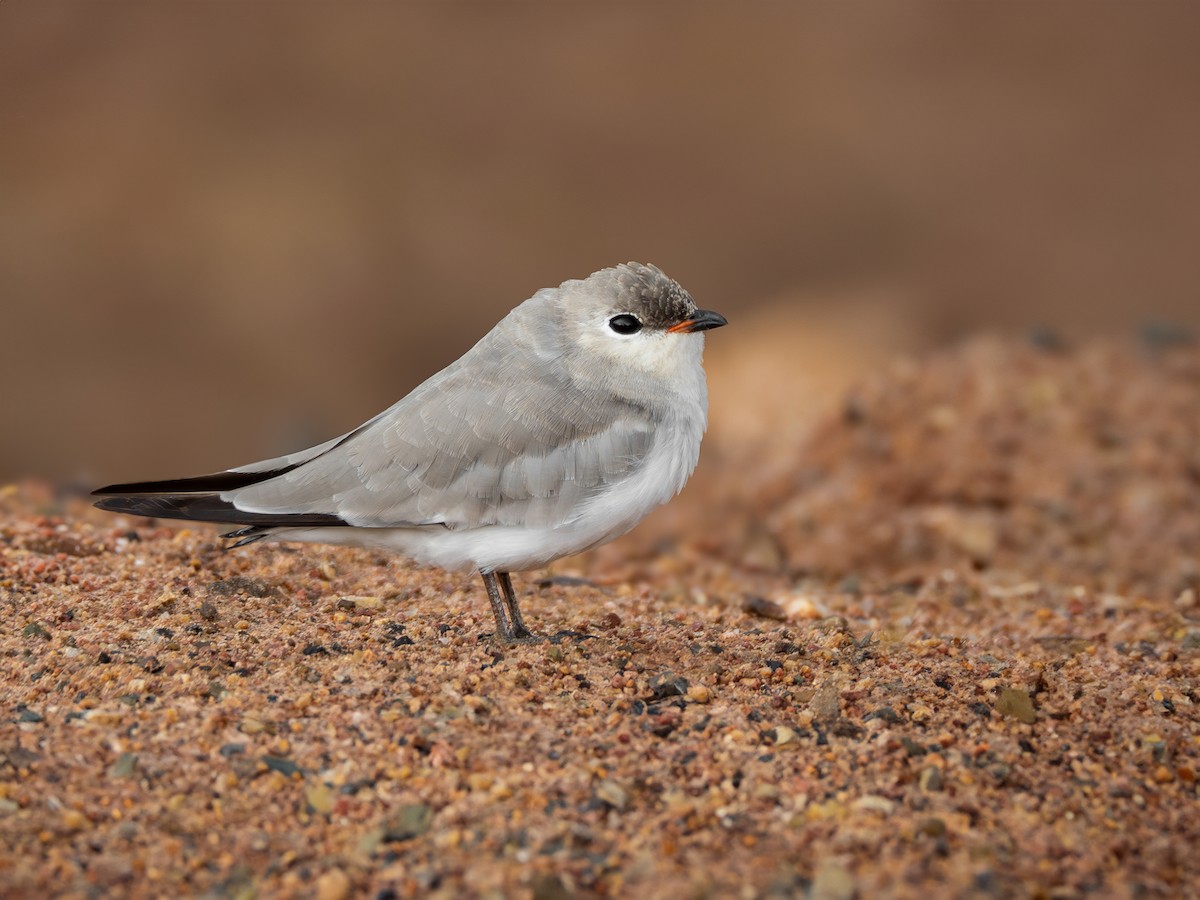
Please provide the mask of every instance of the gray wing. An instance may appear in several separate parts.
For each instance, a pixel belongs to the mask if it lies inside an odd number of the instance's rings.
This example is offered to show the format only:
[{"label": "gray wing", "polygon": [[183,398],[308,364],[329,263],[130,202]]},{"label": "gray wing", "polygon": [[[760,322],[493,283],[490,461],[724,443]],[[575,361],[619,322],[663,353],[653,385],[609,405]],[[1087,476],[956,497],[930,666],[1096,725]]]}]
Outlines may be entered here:
[{"label": "gray wing", "polygon": [[[572,382],[552,360],[519,356],[509,347],[478,347],[457,363],[425,382],[400,402],[349,435],[288,458],[309,460],[274,478],[222,494],[222,498],[249,512],[287,514],[320,512],[339,516],[354,525],[370,527],[442,524],[454,529],[494,525],[554,526],[570,520],[591,497],[639,468],[653,442],[653,422],[645,409]],[[265,462],[246,469],[272,469]]]}]

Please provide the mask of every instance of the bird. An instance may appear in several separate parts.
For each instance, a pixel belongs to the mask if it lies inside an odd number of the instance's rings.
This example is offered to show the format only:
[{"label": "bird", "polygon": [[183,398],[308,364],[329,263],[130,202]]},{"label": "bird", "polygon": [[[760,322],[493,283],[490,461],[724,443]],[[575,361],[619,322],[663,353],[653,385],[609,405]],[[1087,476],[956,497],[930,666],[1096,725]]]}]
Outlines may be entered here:
[{"label": "bird", "polygon": [[394,551],[418,563],[451,571],[479,571],[496,621],[496,636],[506,643],[538,640],[523,620],[510,573],[541,568],[556,559],[588,550],[627,533],[653,509],[678,494],[696,467],[707,422],[707,386],[702,361],[705,331],[728,324],[724,315],[698,307],[689,293],[655,266],[630,261],[539,291],[513,309],[465,354],[357,429],[308,449],[199,477],[115,484],[94,490],[99,509],[138,516],[226,523],[237,528],[221,535],[238,547],[265,540],[359,546]]}]

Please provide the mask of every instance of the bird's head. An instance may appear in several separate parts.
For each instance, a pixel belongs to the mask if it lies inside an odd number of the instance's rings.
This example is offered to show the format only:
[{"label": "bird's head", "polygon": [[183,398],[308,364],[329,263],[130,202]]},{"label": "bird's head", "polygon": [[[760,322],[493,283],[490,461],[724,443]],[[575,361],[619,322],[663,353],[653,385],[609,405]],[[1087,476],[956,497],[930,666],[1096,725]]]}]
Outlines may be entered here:
[{"label": "bird's head", "polygon": [[670,379],[699,368],[703,347],[703,332],[727,324],[726,319],[718,313],[699,308],[687,291],[653,265],[630,262],[599,271],[580,281],[565,282],[560,289],[565,322],[571,340],[582,352],[583,358],[646,376]]}]

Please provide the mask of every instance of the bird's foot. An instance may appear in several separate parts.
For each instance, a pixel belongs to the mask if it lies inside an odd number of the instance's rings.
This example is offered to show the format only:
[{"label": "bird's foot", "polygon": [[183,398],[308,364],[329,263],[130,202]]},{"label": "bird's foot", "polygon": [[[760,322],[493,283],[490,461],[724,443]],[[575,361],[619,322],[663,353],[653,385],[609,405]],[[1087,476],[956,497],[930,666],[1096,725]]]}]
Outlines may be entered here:
[{"label": "bird's foot", "polygon": [[524,627],[503,631],[497,631],[488,636],[497,641],[507,644],[533,644],[543,642],[548,639],[544,636],[533,632]]}]

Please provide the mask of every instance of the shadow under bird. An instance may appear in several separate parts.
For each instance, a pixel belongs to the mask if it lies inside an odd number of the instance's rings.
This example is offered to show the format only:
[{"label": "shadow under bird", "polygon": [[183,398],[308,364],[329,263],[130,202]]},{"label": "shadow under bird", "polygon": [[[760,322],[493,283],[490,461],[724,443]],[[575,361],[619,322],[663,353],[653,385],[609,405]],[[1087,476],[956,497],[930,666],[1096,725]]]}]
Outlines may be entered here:
[{"label": "shadow under bird", "polygon": [[240,546],[264,539],[354,545],[394,550],[420,563],[452,570],[477,569],[484,579],[500,638],[509,641],[533,639],[521,615],[509,572],[534,569],[609,541],[629,531],[655,507],[677,495],[696,466],[707,419],[707,391],[702,362],[704,331],[727,324],[723,315],[698,308],[688,292],[654,266],[630,262],[543,290],[516,307],[468,352],[389,408],[350,433],[303,451],[200,477],[112,485],[95,491],[100,509],[142,516],[230,523],[242,527],[224,535]]}]

